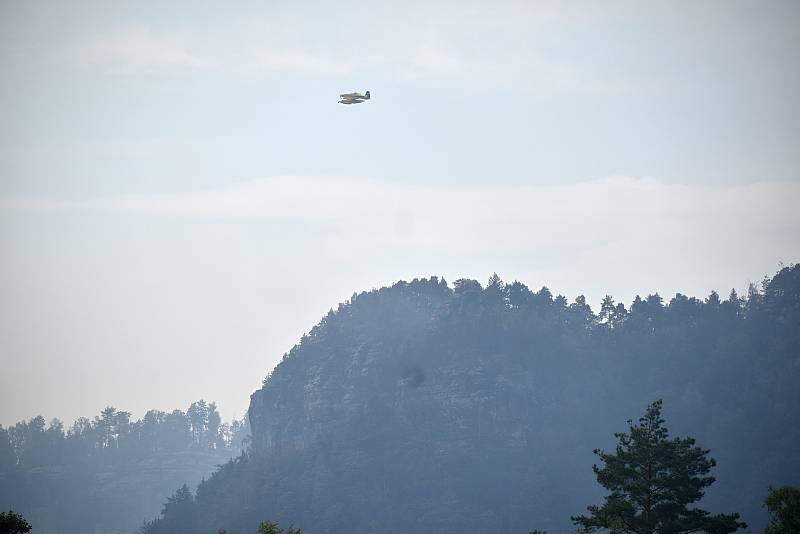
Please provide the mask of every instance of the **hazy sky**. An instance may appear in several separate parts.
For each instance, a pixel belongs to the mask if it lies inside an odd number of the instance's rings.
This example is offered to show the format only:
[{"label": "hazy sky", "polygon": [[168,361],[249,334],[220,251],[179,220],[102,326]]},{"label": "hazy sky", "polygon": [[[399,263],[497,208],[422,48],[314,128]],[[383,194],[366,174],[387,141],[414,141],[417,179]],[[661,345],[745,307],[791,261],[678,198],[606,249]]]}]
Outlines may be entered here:
[{"label": "hazy sky", "polygon": [[[487,278],[492,272],[573,298],[584,293],[594,306],[607,292],[628,304],[637,293],[707,295],[712,288],[726,294],[800,259],[800,2],[238,2],[45,2],[4,0],[0,10],[0,424],[39,414],[71,421],[111,405],[142,415],[147,408],[185,408],[198,397],[219,402],[224,418],[243,415],[251,393],[284,352],[330,308],[357,292],[420,276]],[[370,89],[374,99],[357,107],[336,105],[337,93]]]}]

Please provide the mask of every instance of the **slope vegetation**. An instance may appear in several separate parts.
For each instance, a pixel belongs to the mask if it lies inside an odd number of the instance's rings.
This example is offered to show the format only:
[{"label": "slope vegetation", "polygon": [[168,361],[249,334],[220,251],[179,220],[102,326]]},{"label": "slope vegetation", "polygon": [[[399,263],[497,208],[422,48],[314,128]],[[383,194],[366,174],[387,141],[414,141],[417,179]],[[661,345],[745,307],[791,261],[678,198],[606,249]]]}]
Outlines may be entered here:
[{"label": "slope vegetation", "polygon": [[672,435],[691,435],[718,460],[717,480],[702,505],[713,512],[737,511],[756,530],[766,522],[761,504],[768,486],[800,483],[800,380],[800,266],[786,267],[742,299],[733,292],[723,301],[715,292],[702,300],[678,294],[665,303],[658,294],[636,299],[628,310],[608,297],[596,315],[580,296],[572,303],[544,288],[534,292],[520,283],[504,284],[494,275],[485,287],[473,280],[459,280],[451,287],[437,278],[419,280],[357,295],[324,318],[287,355],[252,396],[249,413],[253,439],[249,453],[229,463],[198,487],[195,497],[185,491],[170,500],[162,516],[143,529],[147,533],[253,532],[263,518],[300,527],[308,534],[326,533],[489,532],[525,533],[535,527],[559,533],[572,530],[568,518],[602,497],[591,470],[594,447],[614,447],[613,432],[626,429],[626,420],[639,416],[649,401],[662,397]]}]

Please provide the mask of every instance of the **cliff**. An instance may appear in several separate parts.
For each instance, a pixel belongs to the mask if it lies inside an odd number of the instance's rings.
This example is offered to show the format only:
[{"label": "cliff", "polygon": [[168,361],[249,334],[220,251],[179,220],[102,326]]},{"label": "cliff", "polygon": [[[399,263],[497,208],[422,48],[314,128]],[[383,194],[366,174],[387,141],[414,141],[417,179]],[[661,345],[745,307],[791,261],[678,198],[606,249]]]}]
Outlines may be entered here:
[{"label": "cliff", "polygon": [[800,461],[794,449],[800,435],[800,393],[796,387],[799,372],[800,268],[786,268],[759,292],[722,301],[713,294],[703,301],[678,295],[665,305],[657,295],[635,301],[630,310],[595,315],[580,297],[572,305],[545,289],[533,293],[521,284],[504,285],[495,277],[485,289],[473,281],[458,281],[453,289],[437,279],[416,281],[357,295],[324,318],[280,363],[251,398],[252,447],[249,455],[225,466],[199,488],[188,518],[166,515],[149,532],[216,532],[216,528],[250,533],[263,518],[301,527],[305,533],[430,532],[526,532],[537,527],[560,533],[570,530],[569,518],[602,497],[591,470],[594,448],[614,446],[613,432],[625,429],[625,420],[637,417],[651,399],[664,398],[667,423],[674,435],[693,435],[718,461],[717,480],[702,504],[714,512],[738,511],[756,529],[765,522],[761,502],[769,484],[800,483]]}]

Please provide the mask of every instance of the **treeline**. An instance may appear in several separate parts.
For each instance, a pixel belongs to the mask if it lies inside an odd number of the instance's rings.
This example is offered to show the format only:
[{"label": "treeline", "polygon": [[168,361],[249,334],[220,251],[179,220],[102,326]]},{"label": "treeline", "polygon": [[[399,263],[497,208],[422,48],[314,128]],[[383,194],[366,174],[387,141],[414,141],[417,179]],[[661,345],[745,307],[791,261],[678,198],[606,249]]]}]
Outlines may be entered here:
[{"label": "treeline", "polygon": [[[629,307],[606,294],[596,314],[581,294],[571,302],[562,294],[554,295],[546,285],[535,291],[519,281],[504,283],[497,274],[492,275],[484,286],[477,280],[457,279],[451,288],[443,278],[415,279],[368,292],[354,293],[350,300],[331,310],[284,358],[284,363],[317,338],[329,336],[352,321],[354,316],[365,323],[364,327],[378,327],[391,314],[395,320],[415,320],[417,314],[432,318],[436,330],[469,335],[467,340],[508,347],[521,343],[536,347],[543,341],[554,343],[570,338],[572,347],[589,341],[594,349],[615,337],[624,339],[629,349],[640,336],[664,338],[669,344],[662,347],[666,351],[677,349],[696,352],[710,349],[707,343],[692,346],[689,341],[715,340],[725,329],[745,324],[755,330],[765,327],[783,330],[786,325],[800,324],[800,303],[797,298],[800,276],[800,264],[784,267],[772,278],[766,276],[758,283],[750,283],[746,295],[741,296],[732,288],[725,299],[713,290],[704,300],[679,293],[667,301],[658,293],[635,297]],[[800,332],[794,332],[776,341],[783,348],[798,344]],[[685,340],[683,346],[676,345],[675,335],[694,332],[693,340]],[[390,302],[397,308],[388,313],[386,307]],[[384,336],[393,333],[382,328]],[[263,380],[266,386],[272,373]]]},{"label": "treeline", "polygon": [[159,453],[172,453],[192,450],[199,451],[230,451],[234,456],[245,448],[249,431],[247,419],[222,422],[215,403],[199,400],[192,403],[185,412],[179,409],[168,412],[150,409],[140,420],[131,421],[131,413],[108,406],[92,419],[80,417],[68,429],[60,419],[52,419],[48,424],[42,415],[20,422],[6,429],[0,426],[0,472],[16,469],[57,466],[79,468],[113,465]]},{"label": "treeline", "polygon": [[570,532],[569,517],[603,498],[591,477],[592,449],[614,447],[609,435],[653,398],[663,398],[678,432],[694,436],[713,451],[719,483],[705,498],[711,511],[735,510],[757,532],[769,521],[762,502],[769,486],[800,485],[800,457],[795,453],[800,439],[800,265],[791,265],[748,289],[743,297],[731,290],[724,299],[715,291],[700,299],[680,294],[665,300],[658,293],[636,298],[629,307],[608,296],[595,312],[580,295],[571,302],[545,287],[533,291],[520,282],[506,283],[494,275],[485,284],[463,278],[450,285],[440,278],[421,279],[355,295],[323,318],[265,379],[263,388],[252,396],[249,414],[253,435],[249,453],[226,464],[192,492],[184,490],[165,506],[161,518],[144,525],[144,534],[198,534],[222,528],[251,533],[266,515],[281,524],[300,524],[306,532],[408,532],[423,529],[447,534],[466,531],[527,532],[533,524],[552,532]]},{"label": "treeline", "polygon": [[191,403],[186,411],[178,409],[168,412],[150,409],[141,419],[133,420],[129,412],[109,406],[92,418],[81,417],[68,427],[56,418],[47,423],[44,417],[38,416],[5,429],[0,426],[0,509],[12,509],[20,513],[34,525],[36,534],[77,534],[87,532],[131,532],[147,517],[153,517],[167,497],[183,484],[193,486],[212,473],[217,465],[241,454],[250,439],[247,418],[223,423],[215,404],[201,400]]}]

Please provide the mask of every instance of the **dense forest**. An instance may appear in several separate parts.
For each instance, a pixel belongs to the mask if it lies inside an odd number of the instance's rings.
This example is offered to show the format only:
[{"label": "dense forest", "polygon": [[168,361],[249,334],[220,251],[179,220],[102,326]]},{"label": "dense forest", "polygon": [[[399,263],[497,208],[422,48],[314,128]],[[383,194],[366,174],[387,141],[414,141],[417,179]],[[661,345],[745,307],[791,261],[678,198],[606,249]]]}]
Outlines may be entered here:
[{"label": "dense forest", "polygon": [[130,413],[109,406],[92,419],[80,417],[67,430],[60,420],[52,419],[48,424],[41,415],[7,428],[0,427],[0,507],[21,512],[33,523],[35,534],[103,532],[130,532],[142,522],[142,518],[157,512],[162,502],[182,483],[195,484],[214,470],[216,466],[241,453],[248,440],[249,426],[246,420],[223,422],[215,404],[200,400],[192,403],[185,412],[179,409],[169,412],[150,410],[140,420],[132,421]]},{"label": "dense forest", "polygon": [[614,449],[614,437],[654,399],[663,399],[665,417],[675,435],[690,435],[717,460],[702,506],[714,513],[737,513],[756,532],[763,530],[768,518],[763,502],[769,488],[800,482],[800,266],[787,266],[740,297],[734,290],[724,299],[714,292],[702,299],[678,294],[666,301],[658,293],[638,298],[628,307],[607,296],[596,314],[580,295],[572,303],[544,287],[535,292],[519,282],[505,284],[495,274],[485,286],[474,280],[457,280],[452,287],[438,278],[415,280],[356,295],[327,314],[287,355],[252,396],[249,415],[253,438],[247,453],[229,462],[193,490],[184,486],[166,502],[161,516],[141,527],[144,534],[227,532],[252,533],[264,518],[300,527],[307,533],[524,532],[536,527],[552,532],[571,532],[571,518],[603,498],[592,469],[594,448]]}]

